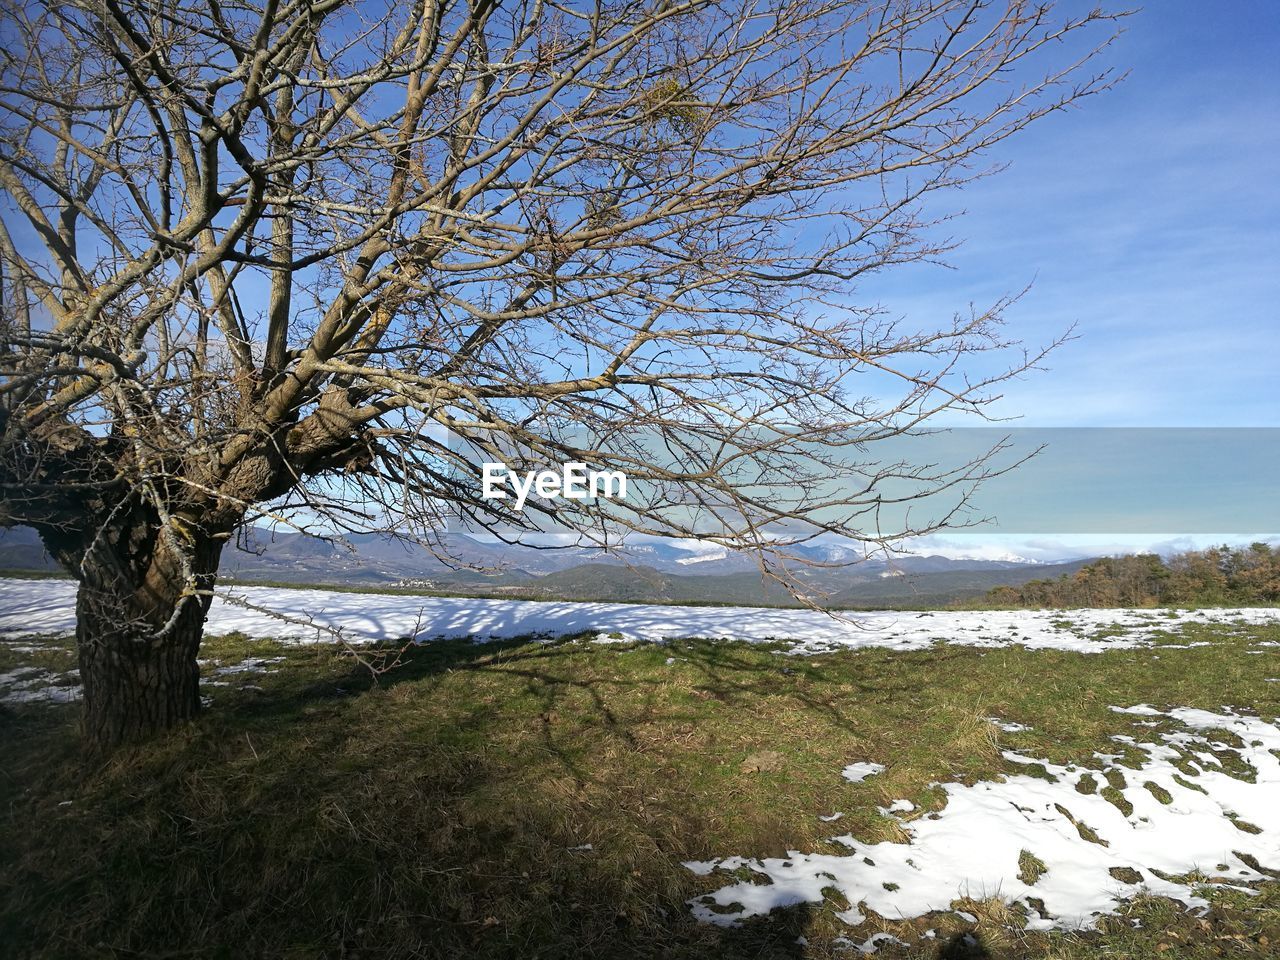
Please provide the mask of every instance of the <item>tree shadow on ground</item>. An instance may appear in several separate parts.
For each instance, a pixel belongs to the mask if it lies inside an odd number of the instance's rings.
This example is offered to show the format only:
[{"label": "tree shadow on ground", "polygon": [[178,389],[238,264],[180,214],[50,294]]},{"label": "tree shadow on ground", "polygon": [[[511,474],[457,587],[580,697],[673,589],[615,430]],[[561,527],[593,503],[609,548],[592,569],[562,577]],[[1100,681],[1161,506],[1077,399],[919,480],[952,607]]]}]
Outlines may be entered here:
[{"label": "tree shadow on ground", "polygon": [[[812,910],[803,904],[734,930],[693,921],[686,902],[699,883],[677,863],[697,819],[675,820],[624,782],[625,762],[601,775],[555,733],[557,708],[615,745],[622,761],[641,748],[616,704],[648,697],[647,681],[603,671],[589,678],[567,668],[574,644],[440,643],[413,648],[396,669],[376,677],[355,661],[251,677],[264,693],[237,692],[188,729],[118,757],[94,772],[49,769],[49,742],[57,739],[69,759],[75,730],[25,712],[4,721],[10,738],[4,758],[13,790],[6,820],[28,826],[3,853],[13,868],[0,883],[0,934],[11,956],[170,956],[176,942],[191,956],[478,957],[801,957]],[[771,667],[708,652],[698,687],[714,700],[748,698],[788,679]],[[535,737],[523,736],[515,754],[504,729],[507,690],[522,694]],[[490,676],[501,683],[497,704],[484,700]],[[463,687],[471,699],[448,702]]]},{"label": "tree shadow on ground", "polygon": [[[605,722],[612,718],[601,690],[637,687],[638,683],[618,677],[585,679],[561,668],[561,662],[581,652],[583,642],[595,638],[594,632],[541,641],[531,636],[485,642],[451,640],[422,643],[409,648],[399,657],[399,650],[353,652],[348,672],[301,686],[282,696],[277,692],[257,706],[247,707],[250,714],[286,716],[296,711],[299,705],[358,695],[377,688],[389,690],[403,683],[419,683],[455,671],[479,671],[499,669],[547,685],[589,691]],[[836,698],[811,695],[792,681],[799,675],[822,679],[825,673],[802,658],[779,655],[773,664],[744,652],[740,645],[686,639],[677,646],[656,648],[677,651],[682,660],[701,674],[700,694],[726,703],[750,700],[759,696],[784,693],[837,725],[852,729],[851,721]],[[905,693],[917,693],[920,686],[886,681],[883,676],[860,679],[843,677],[863,702],[888,702]],[[396,662],[383,672],[372,671],[366,662],[384,655]],[[612,653],[655,648],[652,644],[614,644],[607,647]],[[939,665],[958,654],[935,652],[931,659]]]},{"label": "tree shadow on ground", "polygon": [[[409,648],[396,668],[380,675],[329,650],[293,653],[288,669],[259,679],[263,694],[238,693],[191,728],[110,764],[73,793],[74,776],[36,774],[54,730],[35,730],[12,766],[15,782],[46,780],[9,805],[11,818],[30,817],[30,829],[9,850],[17,867],[0,886],[0,936],[21,954],[170,956],[167,945],[183,942],[195,956],[470,957],[802,957],[814,935],[815,906],[802,903],[730,929],[694,921],[687,901],[706,892],[706,881],[679,866],[680,861],[729,852],[706,838],[709,821],[751,816],[745,800],[718,809],[685,768],[664,767],[645,719],[661,718],[661,737],[672,729],[697,731],[709,714],[748,716],[764,698],[781,699],[839,738],[859,735],[851,703],[884,703],[919,691],[897,676],[840,674],[837,686],[822,663],[712,642],[602,648],[569,641],[535,643],[522,639],[486,643],[438,642]],[[666,700],[661,669],[612,669],[617,654],[679,659],[689,697]],[[764,819],[757,828],[734,822],[744,853],[758,853],[776,839],[780,821]],[[68,939],[100,949],[54,949]]]}]

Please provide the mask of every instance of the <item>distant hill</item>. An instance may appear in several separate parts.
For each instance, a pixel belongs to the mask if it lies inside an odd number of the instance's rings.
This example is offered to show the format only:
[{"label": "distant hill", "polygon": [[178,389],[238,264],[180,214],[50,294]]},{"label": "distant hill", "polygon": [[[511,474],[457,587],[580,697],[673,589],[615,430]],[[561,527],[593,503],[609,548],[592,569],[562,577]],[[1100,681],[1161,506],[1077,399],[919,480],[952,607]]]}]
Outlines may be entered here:
[{"label": "distant hill", "polygon": [[0,569],[27,572],[60,572],[60,567],[46,551],[34,530],[24,527],[0,528]]},{"label": "distant hill", "polygon": [[985,566],[965,566],[959,562],[949,568],[907,574],[901,577],[883,578],[853,585],[835,594],[831,602],[835,605],[861,605],[878,601],[914,597],[921,600],[931,597],[939,601],[984,594],[997,586],[1018,586],[1031,580],[1070,576],[1090,562],[1084,559],[1052,564]]},{"label": "distant hill", "polygon": [[1057,577],[1038,576],[1018,584],[997,586],[972,606],[1053,608],[1171,606],[1245,606],[1280,603],[1280,545],[1259,541],[1244,548],[1223,546],[1177,554],[1166,558],[1151,554],[1101,558]]},{"label": "distant hill", "polygon": [[[796,606],[800,603],[778,583],[764,580],[758,571],[716,575],[671,574],[646,567],[630,568],[601,564],[589,564],[528,580],[520,585],[519,592],[528,596],[566,599],[687,603],[694,602]],[[838,570],[800,572],[798,576],[812,601],[836,607],[884,607],[941,606],[962,598],[983,596],[996,585],[1019,585],[1033,579],[1072,574],[1088,561],[1046,565],[1002,566],[997,569],[954,569],[904,573],[899,576],[868,576],[859,566]],[[947,561],[960,566],[966,561]]]},{"label": "distant hill", "polygon": [[[249,530],[223,556],[221,575],[241,581],[376,588],[393,586],[430,592],[589,601],[795,605],[799,602],[778,583],[763,578],[754,556],[703,547],[692,549],[656,540],[636,543],[612,553],[590,548],[544,549],[495,543],[457,534],[448,535],[448,560],[415,543],[373,534],[351,536],[342,541],[327,541],[294,533],[272,533]],[[888,562],[880,557],[838,567],[795,565],[794,573],[811,601],[846,607],[940,606],[959,599],[981,597],[994,587],[1074,574],[1087,560],[1058,564],[910,556]],[[46,572],[57,569],[31,529],[0,530],[0,570]],[[859,556],[849,547],[818,543],[796,548],[797,555],[817,563],[847,563]]]}]

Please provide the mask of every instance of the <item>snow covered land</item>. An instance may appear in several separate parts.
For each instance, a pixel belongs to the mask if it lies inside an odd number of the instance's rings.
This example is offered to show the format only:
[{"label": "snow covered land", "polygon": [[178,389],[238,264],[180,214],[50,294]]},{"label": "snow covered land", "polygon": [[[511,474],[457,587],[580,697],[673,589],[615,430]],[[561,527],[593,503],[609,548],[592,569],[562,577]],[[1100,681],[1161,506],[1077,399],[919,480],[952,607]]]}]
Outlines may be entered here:
[{"label": "snow covered land", "polygon": [[[863,907],[890,919],[910,919],[949,909],[956,899],[997,897],[1025,911],[1029,930],[1086,929],[1140,892],[1175,898],[1195,910],[1209,905],[1196,889],[1203,884],[1232,885],[1264,879],[1280,862],[1280,726],[1256,717],[1181,708],[1164,711],[1143,705],[1112,710],[1149,717],[1156,728],[1147,739],[1114,736],[1122,753],[1095,752],[1091,765],[1061,765],[1004,751],[1014,763],[1042,766],[1047,775],[1018,775],[974,784],[944,783],[947,801],[942,812],[914,820],[912,803],[901,800],[881,812],[899,818],[911,842],[864,843],[849,834],[830,838],[849,853],[788,853],[787,858],[749,859],[736,856],[685,865],[699,875],[748,870],[759,879],[732,883],[690,902],[696,916],[709,923],[732,925],[782,906],[824,900],[823,889],[837,888],[852,906],[839,916],[854,926],[864,921]],[[1118,792],[1105,797],[1096,785],[1119,782]]]},{"label": "snow covered land", "polygon": [[[1280,610],[1271,608],[1180,611],[1147,610],[860,612],[837,618],[812,610],[731,607],[702,607],[428,597],[260,587],[220,588],[211,608],[207,630],[211,635],[239,632],[251,637],[298,641],[345,640],[356,644],[408,638],[427,639],[473,637],[480,640],[536,635],[551,636],[596,632],[603,640],[648,641],[688,637],[731,640],[792,642],[797,653],[817,653],[844,648],[882,647],[909,650],[945,643],[990,647],[1021,643],[1029,648],[1092,652],[1145,645],[1155,634],[1192,623],[1270,623],[1280,620]],[[74,582],[61,580],[0,580],[0,635],[69,634],[74,631]]]}]

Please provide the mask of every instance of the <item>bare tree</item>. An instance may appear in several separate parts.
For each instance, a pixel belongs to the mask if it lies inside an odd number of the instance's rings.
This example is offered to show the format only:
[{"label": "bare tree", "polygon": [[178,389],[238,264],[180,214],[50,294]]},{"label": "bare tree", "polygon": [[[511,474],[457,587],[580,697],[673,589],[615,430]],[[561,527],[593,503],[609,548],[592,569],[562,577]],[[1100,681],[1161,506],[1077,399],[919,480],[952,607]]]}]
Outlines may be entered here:
[{"label": "bare tree", "polygon": [[[784,568],[787,544],[820,530],[873,539],[906,532],[871,528],[887,477],[935,490],[981,479],[982,462],[946,471],[887,464],[835,489],[823,477],[842,451],[914,429],[945,409],[982,412],[1001,383],[1039,358],[1017,349],[995,372],[971,376],[971,355],[1010,347],[999,327],[1006,302],[918,331],[853,300],[859,276],[945,253],[920,200],[983,174],[982,155],[1032,121],[1109,86],[1113,78],[1084,66],[1114,32],[1114,16],[1094,10],[1071,16],[1030,0],[406,0],[4,0],[0,112],[0,259],[4,316],[0,330],[0,525],[28,524],[79,582],[77,632],[88,736],[104,747],[176,724],[199,711],[197,652],[223,546],[247,523],[300,507],[332,529],[394,529],[431,539],[449,515],[510,532],[549,519],[575,530],[622,529],[682,535],[696,530],[732,547],[770,545]],[[493,459],[580,461],[648,482],[643,496],[605,504],[547,500],[523,516],[479,496],[475,464]],[[766,495],[783,476],[794,496]]]}]

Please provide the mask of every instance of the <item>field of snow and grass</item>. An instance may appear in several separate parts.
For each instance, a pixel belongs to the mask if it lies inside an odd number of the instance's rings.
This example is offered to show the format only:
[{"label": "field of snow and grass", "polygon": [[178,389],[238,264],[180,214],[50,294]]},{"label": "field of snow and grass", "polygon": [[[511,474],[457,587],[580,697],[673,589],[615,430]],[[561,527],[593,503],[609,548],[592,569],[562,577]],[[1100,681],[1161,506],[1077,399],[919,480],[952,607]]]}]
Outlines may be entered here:
[{"label": "field of snow and grass", "polygon": [[[275,846],[270,828],[318,840],[303,862],[396,862],[396,880],[342,881],[332,895],[355,898],[349,925],[392,907],[362,901],[361,884],[401,905],[463,897],[462,920],[512,944],[551,934],[525,929],[534,919],[583,940],[584,902],[614,938],[631,936],[607,917],[627,915],[637,937],[699,942],[709,957],[789,931],[777,956],[838,956],[843,952],[930,957],[949,940],[999,947],[993,956],[1092,956],[1094,950],[1170,958],[1207,931],[1264,957],[1280,923],[1280,610],[877,612],[837,621],[812,611],[455,599],[244,587],[215,602],[201,663],[206,701],[225,747],[197,753],[167,787],[167,763],[139,769],[140,785],[83,785],[72,765],[61,781],[45,769],[71,729],[43,719],[79,696],[71,640],[74,586],[65,580],[3,580],[0,599],[0,720],[34,726],[3,748],[13,784],[40,782],[12,802],[9,815],[56,830],[58,857],[23,882],[67,884],[103,855],[87,838],[83,854],[61,848],[77,835],[28,805],[69,818],[118,804],[112,790],[149,798],[118,829],[121,848],[164,859],[173,817],[203,836],[208,817],[234,825],[246,851]],[[382,695],[332,638],[361,643],[423,639]],[[290,902],[321,881],[254,854],[236,868],[251,898],[259,886]],[[520,877],[498,905],[486,876]],[[197,884],[200,866],[164,882]],[[546,643],[557,634],[612,643]],[[94,901],[111,904],[123,879]],[[472,824],[440,835],[441,821]],[[538,912],[552,889],[555,915]]]},{"label": "field of snow and grass", "polygon": [[785,857],[754,859],[737,856],[685,864],[699,876],[747,870],[752,876],[690,901],[696,915],[710,923],[729,924],[802,902],[821,903],[832,887],[852,905],[838,916],[856,927],[868,909],[883,917],[908,919],[948,910],[958,895],[975,901],[997,898],[1024,914],[1026,930],[1089,928],[1141,893],[1172,898],[1196,910],[1210,906],[1198,890],[1207,885],[1237,885],[1266,880],[1280,864],[1280,727],[1258,717],[1181,708],[1164,711],[1141,705],[1113,711],[1147,717],[1152,729],[1146,738],[1114,734],[1118,752],[1095,751],[1087,763],[1058,764],[1006,750],[1005,759],[1036,771],[973,784],[946,783],[943,810],[921,817],[912,801],[898,799],[880,812],[901,822],[908,842],[866,842],[847,834],[830,839],[849,850],[846,854],[789,852]]},{"label": "field of snow and grass", "polygon": [[[1223,623],[1253,624],[1280,622],[1280,608],[1165,610],[975,611],[892,611],[846,614],[840,620],[818,611],[774,608],[676,606],[412,596],[266,587],[220,588],[211,607],[206,632],[293,641],[342,640],[356,644],[403,639],[473,638],[477,640],[598,633],[603,640],[652,641],[689,637],[757,642],[789,642],[796,653],[817,653],[846,648],[885,647],[909,651],[943,643],[989,647],[1020,643],[1028,648],[1094,652],[1146,644],[1155,636],[1190,624]],[[74,631],[74,582],[51,580],[0,580],[0,635],[68,634]]]}]

